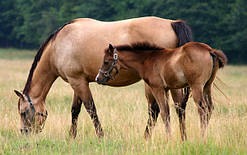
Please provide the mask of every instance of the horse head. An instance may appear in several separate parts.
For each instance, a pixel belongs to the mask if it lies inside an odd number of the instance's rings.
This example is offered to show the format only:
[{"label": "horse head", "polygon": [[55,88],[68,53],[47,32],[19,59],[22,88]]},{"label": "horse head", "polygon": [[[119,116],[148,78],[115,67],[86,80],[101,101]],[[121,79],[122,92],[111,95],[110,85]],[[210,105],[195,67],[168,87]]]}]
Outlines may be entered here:
[{"label": "horse head", "polygon": [[20,130],[22,134],[26,134],[26,135],[32,132],[36,133],[41,132],[44,126],[48,114],[45,108],[44,104],[38,104],[38,101],[33,101],[30,97],[29,95],[25,95],[22,93],[16,90],[14,90],[14,91],[19,98],[18,105],[18,111],[20,115],[21,119],[21,128]]}]

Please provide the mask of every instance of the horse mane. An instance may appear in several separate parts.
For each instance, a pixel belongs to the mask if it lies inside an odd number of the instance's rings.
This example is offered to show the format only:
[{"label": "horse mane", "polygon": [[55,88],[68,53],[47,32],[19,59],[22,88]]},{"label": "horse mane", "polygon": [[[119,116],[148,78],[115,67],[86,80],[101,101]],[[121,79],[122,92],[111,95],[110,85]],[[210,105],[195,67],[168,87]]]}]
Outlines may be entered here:
[{"label": "horse mane", "polygon": [[30,89],[32,79],[35,68],[36,70],[37,65],[40,60],[44,50],[45,50],[46,47],[50,40],[55,40],[56,36],[57,36],[58,32],[60,32],[61,29],[67,25],[72,23],[74,22],[73,20],[71,21],[66,23],[62,26],[60,27],[50,34],[50,35],[41,45],[35,57],[30,70],[29,73],[26,84],[23,91],[23,94],[27,95]]},{"label": "horse mane", "polygon": [[125,44],[126,45],[121,45],[113,46],[119,51],[131,51],[135,52],[144,51],[159,50],[161,50],[165,49],[154,44],[151,44],[147,42],[135,42],[137,43],[133,43],[129,45]]}]

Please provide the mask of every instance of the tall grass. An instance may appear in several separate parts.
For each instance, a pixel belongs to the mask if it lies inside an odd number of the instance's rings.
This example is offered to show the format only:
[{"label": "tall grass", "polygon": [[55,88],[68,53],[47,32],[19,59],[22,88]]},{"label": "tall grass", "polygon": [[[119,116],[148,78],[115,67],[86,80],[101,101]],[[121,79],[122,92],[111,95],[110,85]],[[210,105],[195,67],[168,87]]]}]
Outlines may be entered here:
[{"label": "tall grass", "polygon": [[154,129],[152,138],[147,141],[144,140],[143,135],[148,116],[147,111],[147,104],[144,93],[143,83],[142,81],[131,86],[116,88],[105,86],[101,86],[94,83],[90,84],[100,120],[105,134],[104,138],[100,139],[96,137],[94,128],[91,119],[83,106],[78,121],[78,134],[75,140],[69,138],[68,133],[71,123],[71,105],[73,92],[69,85],[59,78],[52,87],[47,97],[46,104],[49,115],[43,132],[37,135],[25,136],[21,135],[19,131],[19,117],[17,113],[17,97],[13,92],[14,89],[22,90],[24,86],[32,61],[34,53],[29,51],[19,51],[11,49],[12,54],[0,51],[0,150],[0,154],[85,154],[247,154],[247,77],[247,66],[228,66],[223,70],[218,72],[218,76],[228,85],[226,86],[216,79],[216,83],[228,97],[228,100],[216,89],[213,90],[213,96],[215,103],[215,108],[208,129],[208,136],[206,141],[202,141],[200,137],[199,118],[196,107],[191,98],[188,102],[188,106],[186,110],[186,122],[188,139],[185,143],[180,140],[180,136],[178,122],[173,102],[170,102],[171,116],[172,138],[168,140],[165,131],[165,127],[160,117]]}]

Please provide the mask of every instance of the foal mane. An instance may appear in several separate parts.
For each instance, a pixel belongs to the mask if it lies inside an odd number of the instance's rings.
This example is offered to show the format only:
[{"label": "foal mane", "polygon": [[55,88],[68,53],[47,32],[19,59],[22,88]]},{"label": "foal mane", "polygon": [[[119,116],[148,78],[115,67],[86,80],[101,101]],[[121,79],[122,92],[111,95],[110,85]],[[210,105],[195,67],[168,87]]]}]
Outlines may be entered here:
[{"label": "foal mane", "polygon": [[[165,49],[154,44],[151,44],[147,42],[137,42],[135,43],[131,43],[129,46],[128,44],[122,45],[118,45],[113,47],[115,48],[119,51],[131,51],[135,52],[146,51],[158,50],[162,50]],[[106,51],[110,49],[108,48],[107,48]]]},{"label": "foal mane", "polygon": [[74,22],[73,20],[71,21],[66,23],[62,26],[60,27],[50,34],[50,35],[41,45],[35,57],[30,70],[29,73],[26,84],[25,85],[23,92],[23,94],[28,95],[28,93],[30,89],[32,79],[35,68],[36,70],[37,65],[40,60],[44,50],[45,50],[46,47],[49,42],[49,41],[54,40],[55,40],[55,39],[57,35],[60,31],[62,29],[67,25],[72,23]]}]

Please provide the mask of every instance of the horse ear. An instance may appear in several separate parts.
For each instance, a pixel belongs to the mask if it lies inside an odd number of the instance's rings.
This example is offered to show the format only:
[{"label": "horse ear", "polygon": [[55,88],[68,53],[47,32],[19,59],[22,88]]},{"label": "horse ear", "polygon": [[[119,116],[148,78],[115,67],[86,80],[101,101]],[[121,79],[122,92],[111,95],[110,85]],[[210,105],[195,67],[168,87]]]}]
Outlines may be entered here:
[{"label": "horse ear", "polygon": [[114,49],[113,47],[110,43],[109,45],[109,48],[111,52],[112,54]]},{"label": "horse ear", "polygon": [[14,91],[18,97],[20,97],[23,101],[24,99],[24,97],[22,93],[16,90],[14,90]]}]

